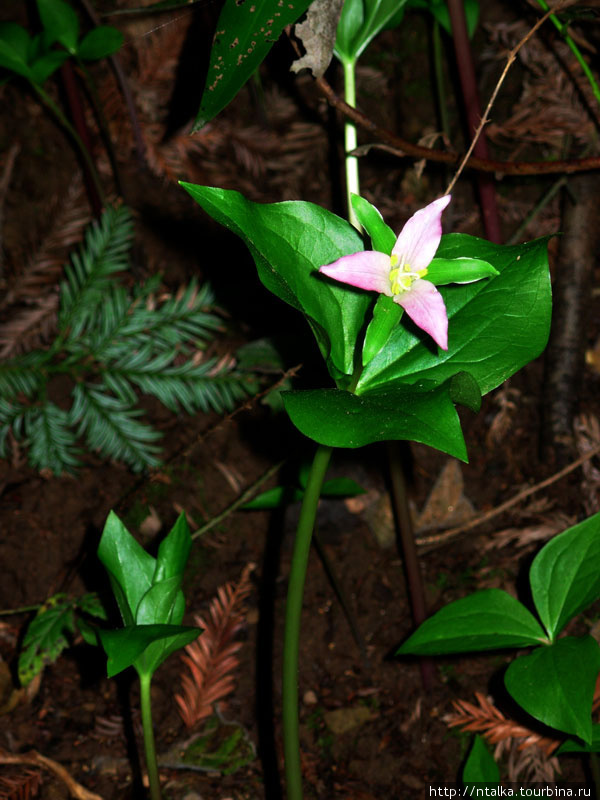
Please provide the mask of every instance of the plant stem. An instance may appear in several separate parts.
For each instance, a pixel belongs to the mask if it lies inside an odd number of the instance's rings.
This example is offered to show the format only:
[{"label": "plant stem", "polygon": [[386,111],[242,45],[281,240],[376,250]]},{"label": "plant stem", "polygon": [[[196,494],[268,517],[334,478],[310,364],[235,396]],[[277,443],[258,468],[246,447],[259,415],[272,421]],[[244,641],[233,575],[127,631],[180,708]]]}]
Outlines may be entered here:
[{"label": "plant stem", "polygon": [[61,110],[46,91],[42,87],[31,81],[31,85],[42,101],[54,114],[60,123],[70,135],[77,146],[89,170],[96,189],[103,205],[105,204],[105,195],[99,177],[92,159],[88,151],[80,137]]},{"label": "plant stem", "polygon": [[151,701],[151,683],[152,675],[149,673],[139,673],[140,685],[140,699],[144,744],[146,762],[151,800],[161,800],[161,794],[156,754],[155,742],[152,722]]},{"label": "plant stem", "polygon": [[[600,105],[600,88],[594,77],[594,76],[577,45],[568,33],[568,26],[564,24],[555,14],[551,13],[549,18],[559,32],[577,60],[588,80],[594,95]],[[551,10],[549,5],[543,0],[536,0],[545,13]]]},{"label": "plant stem", "polygon": [[311,541],[321,488],[331,456],[332,448],[318,445],[309,474],[299,518],[291,564],[286,605],[283,659],[283,731],[287,800],[302,800],[303,795],[300,751],[298,701],[298,674],[299,642],[303,593]]},{"label": "plant stem", "polygon": [[[346,192],[349,222],[361,233],[362,228],[354,212],[351,202],[351,193],[360,194],[358,160],[357,156],[351,156],[347,154],[356,149],[358,143],[357,138],[357,128],[353,121],[346,119],[344,127],[345,141],[345,154]],[[356,108],[356,85],[355,74],[356,60],[343,60],[344,80],[344,100],[350,106]]]}]

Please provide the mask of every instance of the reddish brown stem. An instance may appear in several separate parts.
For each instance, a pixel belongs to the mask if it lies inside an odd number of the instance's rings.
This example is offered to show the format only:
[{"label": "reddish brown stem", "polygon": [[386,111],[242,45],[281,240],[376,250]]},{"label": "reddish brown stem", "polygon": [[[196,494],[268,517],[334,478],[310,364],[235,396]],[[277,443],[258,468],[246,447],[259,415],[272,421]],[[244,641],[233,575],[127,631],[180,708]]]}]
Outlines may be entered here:
[{"label": "reddish brown stem", "polygon": [[[448,0],[448,7],[452,28],[453,40],[461,87],[467,118],[468,133],[471,138],[476,134],[481,118],[481,107],[479,99],[474,64],[467,29],[463,0]],[[478,175],[477,182],[486,236],[491,242],[501,243],[501,234],[495,187],[492,176]],[[482,130],[475,144],[473,152],[475,156],[484,159],[490,159],[485,132]]]},{"label": "reddish brown stem", "polygon": [[[87,125],[81,100],[81,96],[72,65],[70,61],[66,61],[61,68],[61,75],[71,118],[76,131],[90,156],[92,156],[91,139]],[[88,165],[83,159],[81,163],[87,192],[93,212],[96,217],[100,216],[103,205],[97,189],[95,181]]]}]

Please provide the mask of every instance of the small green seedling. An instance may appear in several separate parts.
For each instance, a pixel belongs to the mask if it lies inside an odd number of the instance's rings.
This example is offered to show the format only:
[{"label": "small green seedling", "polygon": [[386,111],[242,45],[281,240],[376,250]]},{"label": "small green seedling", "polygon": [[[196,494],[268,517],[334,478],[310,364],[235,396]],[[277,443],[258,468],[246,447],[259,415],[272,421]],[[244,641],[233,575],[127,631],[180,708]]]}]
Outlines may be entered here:
[{"label": "small green seedling", "polygon": [[133,665],[140,678],[140,697],[143,731],[151,800],[160,800],[161,796],[151,713],[151,680],[154,673],[170,654],[190,643],[201,633],[201,629],[182,625],[185,602],[182,587],[183,573],[191,546],[191,534],[184,515],[180,516],[171,531],[160,544],[156,559],[147,553],[128,531],[115,513],[111,511],[103,531],[98,550],[98,556],[108,572],[112,589],[125,625],[121,629],[100,631],[99,637],[108,657],[108,676],[111,677]]}]

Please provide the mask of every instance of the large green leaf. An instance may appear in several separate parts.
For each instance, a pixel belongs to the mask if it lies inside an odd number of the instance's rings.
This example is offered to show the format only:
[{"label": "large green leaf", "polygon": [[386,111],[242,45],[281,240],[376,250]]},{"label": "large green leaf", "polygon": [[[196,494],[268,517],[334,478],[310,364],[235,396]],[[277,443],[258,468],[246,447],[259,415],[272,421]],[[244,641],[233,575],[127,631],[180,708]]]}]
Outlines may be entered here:
[{"label": "large green leaf", "polygon": [[597,643],[590,635],[582,638],[567,637],[537,649],[531,653],[520,657],[511,663],[505,675],[505,685],[512,697],[532,716],[550,727],[577,736],[589,744],[592,740],[592,723],[591,714],[594,691],[600,667],[600,651]]},{"label": "large green leaf", "polygon": [[446,303],[449,321],[449,349],[445,352],[439,350],[423,332],[406,322],[406,318],[390,335],[385,346],[365,367],[357,386],[357,394],[398,383],[412,383],[424,379],[433,381],[436,386],[458,372],[467,371],[478,384],[482,394],[489,392],[538,355],[544,348],[548,338],[551,314],[551,291],[545,238],[517,246],[500,246],[463,234],[444,235],[435,257],[452,259],[465,257],[485,260],[499,271],[500,275],[465,285],[438,287]]},{"label": "large green leaf", "polygon": [[[201,632],[201,628],[175,625],[137,625],[111,631],[100,631],[99,635],[104,649],[108,656],[107,671],[108,677],[112,677],[134,664],[140,673],[152,673],[171,653],[193,641]],[[156,653],[161,653],[157,658]],[[142,661],[141,668],[139,662]]]},{"label": "large green leaf", "polygon": [[235,96],[240,89],[263,61],[285,27],[295,22],[307,9],[312,0],[233,0],[226,0],[218,21],[213,43],[208,73],[194,129],[199,129],[220,112]]},{"label": "large green leaf", "polygon": [[600,512],[556,536],[538,553],[531,566],[530,573],[530,580],[534,602],[540,617],[548,632],[550,638],[554,639],[568,621],[600,597]]},{"label": "large green leaf", "polygon": [[[268,204],[254,203],[235,191],[182,183],[183,188],[217,221],[234,232],[244,240],[253,255],[261,281],[275,295],[306,315],[331,373],[335,378],[352,374],[355,360],[354,348],[369,306],[373,300],[372,294],[326,280],[317,274],[318,268],[340,257],[363,249],[362,240],[349,223],[315,204],[297,201]],[[224,253],[222,265],[227,266],[228,260]]]},{"label": "large green leaf", "polygon": [[520,602],[504,591],[497,589],[486,589],[450,603],[424,622],[396,652],[400,655],[430,655],[532,646],[545,641],[544,631],[534,617]]},{"label": "large green leaf", "polygon": [[[155,561],[132,536],[115,513],[111,511],[108,516],[98,548],[98,557],[108,571],[121,613],[126,624],[132,624],[140,601],[152,585],[152,581],[155,570]],[[120,593],[115,590],[115,585],[119,587]],[[122,606],[124,599],[128,607]]]},{"label": "large green leaf", "polygon": [[285,408],[291,420],[302,433],[320,443],[328,446],[355,448],[378,441],[399,440],[410,440],[430,445],[462,460],[467,461],[467,453],[458,415],[452,401],[448,385],[433,387],[416,385],[399,387],[358,396],[346,391],[334,389],[307,390],[282,393]]}]

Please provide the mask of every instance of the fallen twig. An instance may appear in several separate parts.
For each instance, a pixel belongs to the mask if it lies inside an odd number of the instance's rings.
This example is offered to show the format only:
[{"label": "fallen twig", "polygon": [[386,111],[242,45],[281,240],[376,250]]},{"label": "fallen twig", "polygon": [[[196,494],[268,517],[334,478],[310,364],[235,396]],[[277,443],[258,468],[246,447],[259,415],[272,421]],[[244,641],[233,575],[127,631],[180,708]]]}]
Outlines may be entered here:
[{"label": "fallen twig", "polygon": [[101,796],[88,790],[76,781],[63,766],[33,750],[25,754],[13,754],[0,749],[0,764],[30,764],[42,767],[52,772],[61,780],[65,783],[72,797],[74,797],[78,800],[104,800]]},{"label": "fallen twig", "polygon": [[456,538],[460,535],[498,516],[535,493],[551,485],[573,471],[600,452],[600,446],[597,446],[548,478],[520,492],[510,499],[493,509],[477,516],[467,523],[448,530],[441,533],[423,537],[416,537],[417,545],[430,548]]}]

